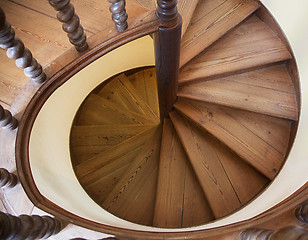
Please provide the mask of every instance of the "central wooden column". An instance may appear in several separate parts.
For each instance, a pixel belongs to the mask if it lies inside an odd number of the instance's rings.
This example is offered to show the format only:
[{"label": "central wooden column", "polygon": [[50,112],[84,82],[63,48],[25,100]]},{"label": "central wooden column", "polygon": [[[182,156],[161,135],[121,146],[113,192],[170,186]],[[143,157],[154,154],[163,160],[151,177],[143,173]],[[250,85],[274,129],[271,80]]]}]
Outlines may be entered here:
[{"label": "central wooden column", "polygon": [[158,32],[154,34],[155,57],[159,103],[161,121],[166,116],[167,116],[176,100],[178,85],[179,64],[182,20],[177,9],[177,0],[158,0],[156,14],[160,19],[162,24]]}]

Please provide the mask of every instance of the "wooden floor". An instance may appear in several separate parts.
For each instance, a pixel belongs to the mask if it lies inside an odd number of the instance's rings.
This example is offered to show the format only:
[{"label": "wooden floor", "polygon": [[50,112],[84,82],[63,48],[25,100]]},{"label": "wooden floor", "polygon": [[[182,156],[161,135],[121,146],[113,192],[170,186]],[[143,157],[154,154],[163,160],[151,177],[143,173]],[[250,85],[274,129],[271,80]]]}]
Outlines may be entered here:
[{"label": "wooden floor", "polygon": [[[72,46],[69,42],[65,32],[62,29],[61,24],[56,18],[56,11],[49,5],[48,1],[28,0],[0,0],[0,6],[5,12],[7,21],[9,21],[15,30],[16,36],[22,40],[27,48],[31,50],[33,55],[44,68],[52,61],[67,50]],[[104,30],[109,31],[109,29],[114,28],[114,24],[111,19],[111,14],[109,10],[110,3],[108,1],[94,0],[89,1],[83,0],[71,0],[83,26],[87,37],[91,37],[98,32]],[[0,102],[5,108],[9,108],[18,93],[29,79],[24,76],[23,71],[15,66],[14,60],[8,59],[4,50],[0,51]],[[129,16],[132,17],[146,11],[136,0],[129,0],[127,3],[127,11]]]}]

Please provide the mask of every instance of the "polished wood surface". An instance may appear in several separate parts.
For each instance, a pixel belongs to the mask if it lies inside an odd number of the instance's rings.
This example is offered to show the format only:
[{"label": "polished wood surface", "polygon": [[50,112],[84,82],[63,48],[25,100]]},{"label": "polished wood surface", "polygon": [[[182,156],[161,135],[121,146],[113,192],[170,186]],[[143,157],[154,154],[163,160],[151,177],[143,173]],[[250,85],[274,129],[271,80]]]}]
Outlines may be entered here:
[{"label": "polished wood surface", "polygon": [[10,173],[10,172],[3,168],[0,168],[0,188],[11,188],[15,187],[18,182],[18,178],[17,177],[14,173]]},{"label": "polished wood surface", "polygon": [[16,129],[18,125],[18,120],[14,117],[12,115],[10,111],[6,109],[3,108],[1,104],[0,106],[0,127],[12,130]]},{"label": "polished wood surface", "polygon": [[108,0],[111,4],[109,8],[109,9],[112,14],[112,18],[115,23],[116,27],[119,32],[122,32],[127,29],[128,26],[127,21],[128,16],[125,9],[126,1],[124,0]]}]

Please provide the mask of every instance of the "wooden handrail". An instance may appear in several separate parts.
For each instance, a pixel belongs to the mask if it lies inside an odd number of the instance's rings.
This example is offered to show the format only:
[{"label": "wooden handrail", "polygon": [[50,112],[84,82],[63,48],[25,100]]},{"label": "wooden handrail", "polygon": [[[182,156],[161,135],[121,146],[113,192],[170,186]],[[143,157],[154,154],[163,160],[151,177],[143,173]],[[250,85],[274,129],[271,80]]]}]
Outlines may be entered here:
[{"label": "wooden handrail", "polygon": [[16,175],[3,168],[0,168],[0,188],[12,188],[17,185],[18,181],[18,179]]},{"label": "wooden handrail", "polygon": [[57,15],[57,19],[61,22],[63,23],[62,26],[63,30],[66,32],[70,42],[75,46],[76,50],[80,52],[84,51],[88,49],[88,45],[86,41],[86,36],[84,32],[84,30],[81,24],[78,16],[75,12],[74,6],[70,3],[70,0],[49,0],[49,4],[56,10],[58,11]]},{"label": "wooden handrail", "polygon": [[127,20],[128,16],[126,12],[125,6],[126,4],[125,0],[108,0],[111,4],[109,8],[109,9],[112,14],[112,18],[115,23],[116,27],[119,32],[122,32],[128,28]]},{"label": "wooden handrail", "polygon": [[18,124],[18,123],[17,119],[13,117],[10,111],[5,109],[0,105],[0,127],[13,130],[17,128]]},{"label": "wooden handrail", "polygon": [[24,69],[24,74],[31,79],[36,82],[41,83],[46,80],[46,75],[42,69],[41,64],[37,63],[36,59],[32,57],[30,50],[26,48],[21,40],[15,37],[15,32],[11,26],[9,22],[6,21],[5,15],[2,9],[0,7],[0,47],[7,51],[7,56],[12,59],[16,59],[15,62],[17,67]]},{"label": "wooden handrail", "polygon": [[177,9],[177,0],[158,0],[156,14],[160,19],[162,25],[154,36],[155,57],[157,82],[159,100],[160,114],[161,119],[168,115],[176,100],[178,85],[180,51],[182,20]]},{"label": "wooden handrail", "polygon": [[44,238],[45,239],[60,232],[62,228],[62,223],[58,220],[54,218],[47,216],[42,217],[37,215],[22,215],[18,217],[7,214],[0,211],[0,239],[4,240],[9,239],[40,239]]}]

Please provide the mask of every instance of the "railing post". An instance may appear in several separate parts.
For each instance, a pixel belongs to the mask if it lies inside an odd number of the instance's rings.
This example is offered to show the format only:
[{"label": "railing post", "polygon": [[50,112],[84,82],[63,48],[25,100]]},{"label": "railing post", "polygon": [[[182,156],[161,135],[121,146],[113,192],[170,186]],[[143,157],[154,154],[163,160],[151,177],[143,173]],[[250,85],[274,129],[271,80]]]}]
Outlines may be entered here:
[{"label": "railing post", "polygon": [[31,216],[27,215],[22,215],[18,217],[7,214],[0,212],[0,239],[4,240],[9,239],[40,239],[44,238],[45,239],[60,232],[62,228],[60,221],[54,218],[47,216],[43,216],[43,217],[35,215]]},{"label": "railing post", "polygon": [[5,14],[0,7],[0,47],[7,51],[7,56],[12,59],[16,59],[15,62],[18,68],[24,69],[24,74],[31,79],[36,82],[41,83],[46,80],[46,76],[42,69],[41,65],[37,63],[36,59],[32,57],[31,52],[26,48],[21,40],[15,37],[15,33],[10,24],[6,20]]},{"label": "railing post", "polygon": [[61,22],[63,23],[62,26],[63,30],[66,32],[70,42],[75,46],[76,50],[80,52],[84,51],[88,49],[88,45],[86,41],[86,36],[84,32],[84,30],[80,23],[79,17],[78,16],[75,12],[74,6],[70,3],[70,0],[49,0],[49,4],[57,11],[58,11],[57,15],[57,19]]},{"label": "railing post", "polygon": [[307,240],[308,238],[308,231],[305,229],[301,227],[293,226],[289,226],[277,230],[275,231],[268,230],[254,229],[249,229],[245,230],[240,234],[239,239],[242,240],[280,240],[284,239],[289,240]]},{"label": "railing post", "polygon": [[128,26],[127,21],[128,16],[126,12],[125,6],[126,4],[125,0],[108,0],[111,4],[109,8],[109,9],[112,14],[112,18],[116,25],[117,30],[120,32],[122,32],[127,29]]},{"label": "railing post", "polygon": [[17,185],[18,181],[18,179],[16,175],[12,173],[11,173],[5,169],[4,168],[0,168],[0,188],[12,188]]},{"label": "railing post", "polygon": [[302,222],[308,223],[308,202],[307,202],[301,206],[300,207],[296,209],[295,214],[298,220]]},{"label": "railing post", "polygon": [[155,57],[158,92],[159,97],[160,115],[162,120],[171,110],[176,99],[178,84],[179,64],[182,21],[177,9],[177,0],[158,0],[156,14],[160,18],[162,25],[157,33],[154,34]]},{"label": "railing post", "polygon": [[18,124],[18,122],[16,118],[14,118],[10,112],[11,111],[9,111],[5,109],[0,105],[0,127],[13,130],[13,129],[17,128]]}]

